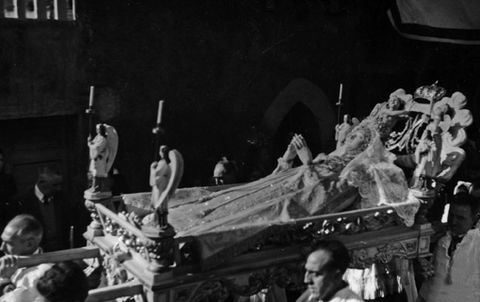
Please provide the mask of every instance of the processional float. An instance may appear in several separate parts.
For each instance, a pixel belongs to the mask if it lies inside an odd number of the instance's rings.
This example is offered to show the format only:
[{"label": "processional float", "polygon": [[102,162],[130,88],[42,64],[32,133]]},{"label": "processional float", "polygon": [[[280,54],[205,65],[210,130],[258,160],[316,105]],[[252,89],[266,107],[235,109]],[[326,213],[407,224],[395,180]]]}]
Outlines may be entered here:
[{"label": "processional float", "polygon": [[[407,227],[398,214],[403,210],[389,203],[354,209],[348,208],[341,212],[306,215],[300,218],[259,222],[260,217],[251,225],[236,226],[223,218],[214,224],[195,222],[197,232],[185,231],[177,220],[169,221],[169,210],[181,204],[187,211],[189,204],[213,202],[206,196],[225,193],[225,186],[194,188],[177,188],[183,173],[183,159],[179,152],[156,143],[156,158],[150,168],[151,192],[112,196],[108,188],[108,179],[102,179],[108,172],[116,153],[119,139],[113,127],[106,125],[98,126],[96,138],[89,139],[92,185],[85,193],[86,205],[91,212],[92,221],[84,235],[88,242],[87,251],[93,256],[100,255],[109,281],[109,287],[90,291],[89,301],[100,301],[119,297],[134,296],[141,301],[225,301],[230,297],[242,301],[255,294],[264,293],[276,301],[286,301],[285,287],[303,289],[303,270],[302,263],[314,242],[326,238],[335,238],[344,242],[351,253],[351,267],[357,269],[368,268],[377,263],[388,265],[399,259],[407,260],[430,256],[430,237],[434,232],[424,215],[444,186],[452,177],[466,155],[461,146],[466,139],[465,128],[472,123],[471,113],[465,108],[467,98],[458,91],[447,97],[445,89],[434,84],[418,88],[413,96],[400,89],[391,94],[388,101],[378,104],[367,119],[375,125],[383,146],[396,155],[395,164],[413,172],[408,196],[412,201],[406,211],[420,209]],[[160,102],[156,126],[153,131],[158,141],[163,102]],[[233,186],[227,189],[233,192],[243,187]],[[378,195],[380,199],[388,194],[379,190]],[[94,158],[100,154],[107,154],[99,161]],[[234,197],[223,204],[236,202]],[[364,127],[363,120],[357,127]]]}]

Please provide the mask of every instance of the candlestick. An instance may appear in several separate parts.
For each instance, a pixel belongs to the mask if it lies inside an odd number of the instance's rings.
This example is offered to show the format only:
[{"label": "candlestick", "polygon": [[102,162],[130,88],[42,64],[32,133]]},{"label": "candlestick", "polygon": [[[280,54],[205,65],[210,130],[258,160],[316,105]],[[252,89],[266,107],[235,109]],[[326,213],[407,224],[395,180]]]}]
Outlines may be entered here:
[{"label": "candlestick", "polygon": [[163,105],[164,101],[162,100],[159,101],[157,116],[157,125],[161,124],[162,116]]},{"label": "candlestick", "polygon": [[92,108],[93,107],[94,97],[94,86],[90,86],[90,90],[89,103],[89,108]]},{"label": "candlestick", "polygon": [[343,85],[344,84],[340,83],[339,94],[339,102],[340,102],[342,98],[343,89]]},{"label": "candlestick", "polygon": [[69,247],[70,249],[74,248],[74,226],[70,226],[69,239]]}]

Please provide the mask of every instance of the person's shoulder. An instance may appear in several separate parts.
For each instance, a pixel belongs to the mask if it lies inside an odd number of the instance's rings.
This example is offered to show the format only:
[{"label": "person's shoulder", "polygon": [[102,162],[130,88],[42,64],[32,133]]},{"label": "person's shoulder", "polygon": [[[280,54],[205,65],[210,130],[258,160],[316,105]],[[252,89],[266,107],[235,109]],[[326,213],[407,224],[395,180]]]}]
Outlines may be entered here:
[{"label": "person's shoulder", "polygon": [[29,282],[33,282],[42,276],[45,272],[49,270],[53,265],[52,263],[43,263],[38,265],[29,267],[25,269],[24,269],[20,275],[22,280]]},{"label": "person's shoulder", "polygon": [[7,293],[0,298],[0,302],[46,302],[46,301],[36,290],[29,288],[17,288]]},{"label": "person's shoulder", "polygon": [[337,292],[337,293],[331,301],[334,302],[363,302],[364,300],[356,293],[347,286],[341,290]]},{"label": "person's shoulder", "polygon": [[301,296],[298,298],[297,298],[296,302],[308,302],[308,301],[310,294],[309,290],[307,288],[307,290],[303,292]]},{"label": "person's shoulder", "polygon": [[478,245],[480,245],[480,230],[477,226],[476,228],[472,229],[467,232],[466,237],[467,238],[470,240],[475,240],[475,243]]}]

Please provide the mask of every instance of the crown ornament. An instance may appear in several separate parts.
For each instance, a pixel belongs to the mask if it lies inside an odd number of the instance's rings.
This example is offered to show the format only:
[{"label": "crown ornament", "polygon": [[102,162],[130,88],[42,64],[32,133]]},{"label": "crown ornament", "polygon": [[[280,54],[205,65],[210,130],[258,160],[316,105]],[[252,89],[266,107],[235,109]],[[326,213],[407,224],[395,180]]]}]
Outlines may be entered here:
[{"label": "crown ornament", "polygon": [[429,102],[430,103],[434,103],[442,99],[446,94],[446,89],[437,85],[439,81],[437,81],[431,85],[427,85],[417,88],[414,94],[414,99],[417,100],[425,100]]}]

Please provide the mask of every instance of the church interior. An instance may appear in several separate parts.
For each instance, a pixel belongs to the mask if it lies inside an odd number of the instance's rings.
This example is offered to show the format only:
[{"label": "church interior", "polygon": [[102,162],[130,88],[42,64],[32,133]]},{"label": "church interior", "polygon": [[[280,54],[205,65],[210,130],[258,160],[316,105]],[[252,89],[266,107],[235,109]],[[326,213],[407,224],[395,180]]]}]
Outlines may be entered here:
[{"label": "church interior", "polygon": [[[43,263],[84,259],[84,272],[103,275],[82,301],[268,301],[347,301],[300,295],[306,290],[305,260],[314,241],[337,238],[349,249],[351,261],[344,279],[351,285],[367,270],[379,270],[376,286],[356,291],[366,301],[454,301],[433,299],[435,290],[428,286],[426,262],[434,263],[436,240],[449,231],[444,206],[454,200],[460,184],[472,199],[480,198],[480,117],[480,5],[467,1],[361,0],[241,0],[223,1],[81,0],[0,0],[0,183],[2,242],[12,219],[20,213],[41,217],[43,256],[26,257],[23,266],[30,267]],[[455,289],[451,264],[446,277],[452,293],[469,302],[469,288]],[[0,286],[6,263],[0,257]],[[37,301],[57,302],[54,296]],[[313,165],[323,165],[321,169],[305,170]],[[480,264],[477,270],[471,273],[480,278]],[[5,257],[15,253],[1,249]],[[399,281],[392,281],[392,269]],[[310,182],[322,183],[312,188]]]}]

